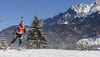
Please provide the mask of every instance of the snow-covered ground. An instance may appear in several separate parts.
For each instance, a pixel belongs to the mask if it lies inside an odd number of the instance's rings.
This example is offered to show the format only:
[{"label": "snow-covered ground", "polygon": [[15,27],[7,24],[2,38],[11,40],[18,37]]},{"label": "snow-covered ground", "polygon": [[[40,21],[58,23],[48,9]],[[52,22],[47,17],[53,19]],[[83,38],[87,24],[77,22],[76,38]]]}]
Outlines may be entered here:
[{"label": "snow-covered ground", "polygon": [[70,50],[63,50],[49,49],[36,49],[32,50],[24,50],[20,51],[14,50],[10,50],[6,51],[0,50],[0,57],[100,57],[100,51],[84,51]]}]

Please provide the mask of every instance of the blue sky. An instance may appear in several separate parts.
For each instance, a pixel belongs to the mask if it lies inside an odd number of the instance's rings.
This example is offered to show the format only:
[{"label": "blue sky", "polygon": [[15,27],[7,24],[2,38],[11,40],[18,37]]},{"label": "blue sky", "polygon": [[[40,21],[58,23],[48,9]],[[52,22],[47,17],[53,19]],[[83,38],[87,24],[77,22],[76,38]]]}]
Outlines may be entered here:
[{"label": "blue sky", "polygon": [[77,5],[83,3],[85,3],[90,4],[94,1],[96,0],[0,0],[0,20],[4,21],[0,23],[0,31],[13,25],[18,25],[19,24],[21,20],[21,16],[23,16],[23,20],[25,21],[25,25],[29,25],[30,27],[31,23],[31,22],[35,15],[37,15],[40,19],[43,18],[45,19],[51,17],[51,18],[56,15],[60,13],[61,12],[65,12],[73,5]]}]

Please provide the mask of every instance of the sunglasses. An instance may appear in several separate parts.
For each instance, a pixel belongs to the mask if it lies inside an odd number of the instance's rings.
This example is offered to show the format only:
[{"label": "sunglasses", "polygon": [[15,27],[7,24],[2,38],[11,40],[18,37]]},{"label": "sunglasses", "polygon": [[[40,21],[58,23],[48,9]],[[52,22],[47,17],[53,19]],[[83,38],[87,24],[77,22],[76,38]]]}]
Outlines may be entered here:
[{"label": "sunglasses", "polygon": [[20,23],[23,24],[25,23]]}]

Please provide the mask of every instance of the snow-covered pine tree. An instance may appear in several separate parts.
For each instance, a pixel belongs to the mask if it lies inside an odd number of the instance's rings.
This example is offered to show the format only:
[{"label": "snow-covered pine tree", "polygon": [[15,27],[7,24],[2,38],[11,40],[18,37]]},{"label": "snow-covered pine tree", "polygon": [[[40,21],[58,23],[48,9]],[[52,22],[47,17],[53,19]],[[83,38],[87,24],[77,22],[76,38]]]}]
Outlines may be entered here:
[{"label": "snow-covered pine tree", "polygon": [[31,30],[30,28],[29,33],[27,37],[27,44],[26,42],[27,46],[26,48],[29,49],[40,49],[47,48],[49,46],[47,45],[48,41],[47,42],[46,37],[42,29],[39,24],[39,21],[37,16],[35,16],[33,21],[31,25]]},{"label": "snow-covered pine tree", "polygon": [[93,47],[94,43],[94,40],[92,39],[82,39],[78,41],[77,44],[77,49],[80,50],[91,50],[94,46]]},{"label": "snow-covered pine tree", "polygon": [[0,49],[6,49],[7,47],[7,42],[3,33],[2,34],[0,37]]}]

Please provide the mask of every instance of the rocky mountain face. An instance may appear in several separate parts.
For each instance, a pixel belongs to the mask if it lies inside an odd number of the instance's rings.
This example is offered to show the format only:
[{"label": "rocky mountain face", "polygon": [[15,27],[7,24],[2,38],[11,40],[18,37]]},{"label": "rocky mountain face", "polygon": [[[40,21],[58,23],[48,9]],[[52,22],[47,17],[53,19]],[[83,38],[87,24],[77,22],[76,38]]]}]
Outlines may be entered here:
[{"label": "rocky mountain face", "polygon": [[97,1],[93,2],[93,3],[89,5],[90,4],[83,4],[77,5],[70,7],[70,8],[67,12],[61,13],[60,13],[52,18],[47,18],[49,19],[40,20],[42,21],[41,25],[42,23],[44,30],[45,28],[46,35],[50,41],[51,42],[49,42],[52,47],[50,48],[54,47],[53,48],[70,49],[71,47],[71,40],[69,43],[69,39],[72,39],[73,47],[76,48],[76,42],[81,39],[91,37],[96,36],[97,31],[100,31],[100,1]]},{"label": "rocky mountain face", "polygon": [[70,49],[71,47],[71,42],[72,40],[73,48],[74,49],[76,49],[77,46],[76,43],[81,37],[82,39],[82,36],[76,32],[74,31],[76,30],[71,30],[73,29],[69,28],[70,26],[69,25],[61,24],[54,24],[56,25],[49,26],[45,31],[47,38],[49,41],[48,40],[50,47],[50,48],[61,49]]},{"label": "rocky mountain face", "polygon": [[[53,25],[53,24],[72,24],[73,23],[73,24],[80,24],[82,22],[83,23],[83,22],[87,22],[87,23],[92,22],[90,21],[92,17],[92,19],[95,19],[95,17],[98,17],[99,14],[100,14],[100,1],[96,1],[92,3],[90,5],[89,4],[79,4],[79,5],[71,6],[68,10],[67,12],[64,12],[64,13],[60,13],[52,18],[48,18],[48,19],[41,19],[42,22],[41,23],[44,27],[45,30],[47,27]],[[74,23],[72,22],[74,20],[76,23]],[[89,20],[87,20],[88,18]],[[98,13],[98,14],[97,13]],[[97,14],[97,15],[96,15]],[[94,16],[95,15],[95,16]],[[78,20],[77,20],[78,19]],[[86,19],[86,20],[85,20]],[[87,20],[87,21],[86,20]],[[89,21],[89,22],[88,21]],[[71,23],[70,23],[71,22]]]}]

